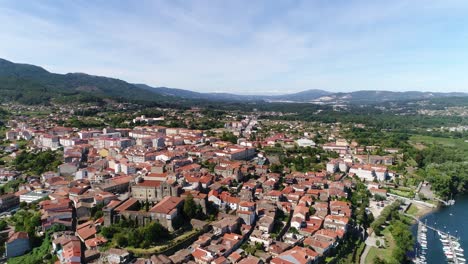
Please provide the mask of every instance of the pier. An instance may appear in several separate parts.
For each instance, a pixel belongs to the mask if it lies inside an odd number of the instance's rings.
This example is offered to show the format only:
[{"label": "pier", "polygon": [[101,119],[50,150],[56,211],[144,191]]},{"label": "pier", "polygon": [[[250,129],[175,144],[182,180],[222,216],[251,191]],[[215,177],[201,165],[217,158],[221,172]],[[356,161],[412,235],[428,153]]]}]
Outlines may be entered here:
[{"label": "pier", "polygon": [[417,218],[411,215],[407,214],[404,214],[407,216],[412,218],[417,221],[418,225],[417,238],[418,243],[421,244],[420,238],[421,228],[425,227],[434,231],[437,232],[440,237],[441,241],[444,236],[448,241],[448,246],[450,247],[450,251],[452,258],[451,257],[450,259],[448,254],[444,252],[449,262],[449,263],[462,264],[466,263],[463,257],[463,255],[459,256],[455,245],[457,241],[457,239],[449,234],[439,229],[429,225],[421,221]]}]

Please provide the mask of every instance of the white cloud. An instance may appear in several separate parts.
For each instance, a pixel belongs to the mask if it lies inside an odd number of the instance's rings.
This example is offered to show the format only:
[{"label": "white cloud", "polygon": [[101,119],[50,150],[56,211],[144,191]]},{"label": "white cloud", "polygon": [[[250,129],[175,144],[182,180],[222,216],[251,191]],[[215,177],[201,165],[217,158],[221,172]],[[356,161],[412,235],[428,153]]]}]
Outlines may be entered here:
[{"label": "white cloud", "polygon": [[[436,67],[420,67],[421,60],[434,64],[450,65],[450,61],[440,59],[447,55],[460,60],[468,54],[461,47],[455,56],[443,48],[451,45],[450,40],[434,41],[443,29],[447,18],[462,19],[463,10],[467,11],[467,3],[455,1],[387,1],[348,1],[338,5],[316,1],[288,2],[214,1],[170,1],[126,2],[119,7],[113,2],[67,2],[57,6],[55,1],[38,1],[27,7],[15,3],[0,9],[0,56],[11,60],[42,65],[54,72],[80,72],[117,77],[132,82],[205,91],[225,91],[245,93],[298,91],[312,88],[336,90],[357,89],[387,89],[391,86],[403,89],[418,89],[414,86],[437,90],[443,77],[457,89],[468,83],[466,76],[456,82],[456,73],[446,72],[435,79]],[[464,63],[453,68],[458,72],[467,69]],[[430,84],[438,80],[437,86]]]}]

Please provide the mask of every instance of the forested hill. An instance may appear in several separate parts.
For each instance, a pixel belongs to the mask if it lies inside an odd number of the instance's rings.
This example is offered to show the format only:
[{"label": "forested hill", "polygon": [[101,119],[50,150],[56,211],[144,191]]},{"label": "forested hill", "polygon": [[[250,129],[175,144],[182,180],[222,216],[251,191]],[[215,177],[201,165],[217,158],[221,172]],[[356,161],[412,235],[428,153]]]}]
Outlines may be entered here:
[{"label": "forested hill", "polygon": [[49,102],[53,100],[64,103],[73,102],[88,102],[109,99],[120,101],[131,101],[143,103],[171,104],[175,103],[188,105],[201,104],[208,102],[224,102],[239,103],[256,101],[273,102],[290,102],[301,103],[315,102],[331,104],[360,104],[379,103],[391,101],[415,100],[462,96],[468,96],[464,93],[401,92],[379,91],[358,91],[346,93],[335,93],[314,89],[301,92],[279,95],[241,95],[226,93],[203,93],[180,89],[161,87],[152,87],[142,84],[132,84],[118,79],[79,73],[58,74],[49,72],[43,68],[34,65],[14,63],[0,58],[0,101],[14,101],[26,104],[40,104]]},{"label": "forested hill", "polygon": [[106,98],[125,101],[127,100],[142,101],[173,101],[174,98],[152,92],[138,87],[134,85],[118,79],[110,78],[79,73],[57,74],[51,73],[40,67],[32,65],[14,63],[0,58],[0,100],[7,101],[15,101],[27,104],[39,104],[48,102],[52,99],[63,101],[89,101],[101,100]]}]

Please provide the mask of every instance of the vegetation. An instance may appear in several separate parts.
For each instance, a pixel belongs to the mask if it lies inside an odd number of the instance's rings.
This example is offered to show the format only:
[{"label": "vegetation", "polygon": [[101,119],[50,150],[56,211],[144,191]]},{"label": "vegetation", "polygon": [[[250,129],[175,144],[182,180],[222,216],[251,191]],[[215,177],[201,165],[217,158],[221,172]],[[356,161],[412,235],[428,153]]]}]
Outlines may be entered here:
[{"label": "vegetation", "polygon": [[44,238],[41,242],[38,247],[35,247],[32,251],[25,255],[13,258],[8,259],[8,263],[16,264],[37,263],[55,263],[57,257],[50,255],[51,247],[51,235],[55,232],[62,231],[66,229],[63,225],[56,224],[50,228],[46,233]]},{"label": "vegetation", "polygon": [[147,248],[160,242],[167,240],[170,236],[170,235],[167,229],[163,227],[160,223],[156,222],[152,222],[144,226],[138,227],[136,221],[123,219],[116,224],[101,228],[101,234],[108,239],[112,239],[116,246],[122,247]]},{"label": "vegetation", "polygon": [[50,150],[42,151],[37,153],[24,151],[18,154],[13,163],[17,170],[30,172],[36,175],[39,175],[47,171],[55,171],[61,163],[61,158],[58,153]]},{"label": "vegetation", "polygon": [[189,220],[195,218],[202,218],[204,217],[202,209],[200,205],[196,204],[191,194],[189,194],[185,199],[183,209],[184,214],[187,218]]},{"label": "vegetation", "polygon": [[366,259],[366,263],[380,263],[387,264],[410,263],[410,261],[406,255],[407,252],[413,249],[414,242],[411,231],[409,229],[411,223],[410,219],[406,218],[402,214],[398,213],[393,215],[395,216],[390,223],[390,225],[381,232],[385,239],[385,247],[379,248],[372,247]]},{"label": "vegetation", "polygon": [[237,142],[237,138],[238,139],[232,132],[223,132],[223,133],[220,137],[221,140],[230,142],[234,144],[238,143]]},{"label": "vegetation", "polygon": [[370,225],[374,220],[372,214],[367,213],[366,209],[369,205],[369,198],[371,195],[367,188],[365,184],[360,181],[359,179],[355,179],[357,183],[356,184],[356,189],[352,191],[348,194],[350,197],[350,201],[352,206],[353,212],[353,218],[359,226],[361,226],[365,229],[370,226]]},{"label": "vegetation", "polygon": [[414,143],[423,143],[425,147],[417,152],[413,157],[419,168],[418,174],[432,184],[432,188],[443,198],[448,198],[452,194],[468,191],[468,162],[468,143],[460,139],[419,136],[413,136],[410,140]]},{"label": "vegetation", "polygon": [[400,201],[396,201],[394,202],[383,209],[379,217],[373,222],[372,221],[371,227],[374,231],[376,235],[380,236],[382,231],[384,228],[384,224],[390,219],[398,214],[398,210],[401,205]]}]

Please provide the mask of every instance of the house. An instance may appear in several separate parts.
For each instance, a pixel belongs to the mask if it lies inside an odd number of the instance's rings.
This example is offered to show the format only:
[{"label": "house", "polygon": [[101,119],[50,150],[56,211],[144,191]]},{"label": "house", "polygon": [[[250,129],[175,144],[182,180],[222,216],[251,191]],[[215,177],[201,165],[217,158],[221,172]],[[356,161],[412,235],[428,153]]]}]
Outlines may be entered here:
[{"label": "house", "polygon": [[130,261],[130,253],[127,251],[123,249],[112,248],[108,250],[107,251],[107,262],[110,264],[118,264],[123,263],[123,264],[131,262]]},{"label": "house", "polygon": [[5,243],[5,254],[7,258],[9,258],[23,255],[31,249],[29,241],[29,238],[28,233],[24,232],[14,232],[8,239]]},{"label": "house", "polygon": [[254,256],[248,256],[248,257],[243,259],[236,263],[241,264],[260,264],[264,262],[262,261],[258,258]]},{"label": "house", "polygon": [[248,225],[253,225],[256,219],[256,203],[252,202],[243,201],[239,203],[239,207],[237,210],[237,216],[238,216]]},{"label": "house", "polygon": [[238,231],[240,226],[240,218],[235,216],[229,215],[224,215],[226,216],[222,217],[218,220],[212,223],[213,233],[216,235],[222,235],[225,233],[233,233]]},{"label": "house", "polygon": [[335,230],[341,230],[346,231],[349,220],[349,218],[345,216],[333,215],[329,215],[325,217],[324,222],[324,228]]},{"label": "house", "polygon": [[345,216],[350,217],[351,215],[351,205],[347,202],[337,200],[335,201],[330,201],[330,212],[332,215]]},{"label": "house", "polygon": [[330,173],[335,173],[339,171],[339,160],[335,160],[337,159],[333,160],[330,160],[326,165],[326,171]]},{"label": "house", "polygon": [[93,221],[88,221],[88,222],[81,224],[77,226],[76,231],[77,236],[81,239],[82,242],[84,242],[89,239],[94,238],[97,232],[96,226],[95,225]]},{"label": "house", "polygon": [[332,240],[320,239],[320,236],[315,236],[311,237],[307,237],[304,241],[304,246],[307,246],[311,248],[318,253],[323,255],[327,253],[334,245],[334,240]]},{"label": "house", "polygon": [[263,232],[262,230],[256,229],[251,234],[249,238],[249,242],[252,244],[256,244],[259,243],[268,248],[273,242],[273,240],[269,233]]},{"label": "house", "polygon": [[194,259],[197,264],[209,264],[214,260],[216,255],[208,251],[201,248],[197,248],[193,251],[192,255]]},{"label": "house", "polygon": [[266,233],[270,233],[272,231],[274,224],[275,221],[274,216],[266,215],[262,217],[261,217],[257,223],[257,226],[259,230]]},{"label": "house", "polygon": [[42,227],[44,231],[50,228],[53,224],[58,223],[62,224],[70,228],[73,226],[73,210],[70,199],[65,198],[60,199],[52,200],[46,200],[39,203],[41,209],[41,213]]},{"label": "house", "polygon": [[304,226],[304,223],[307,219],[309,215],[309,208],[305,206],[301,206],[299,205],[295,207],[291,220],[291,227],[293,227],[299,230],[300,228]]},{"label": "house", "polygon": [[69,264],[82,263],[83,254],[81,246],[81,242],[77,239],[70,239],[69,241],[62,245],[62,250],[60,255],[59,258],[60,263],[65,264]]},{"label": "house", "polygon": [[277,190],[271,190],[263,196],[264,199],[276,202],[282,201],[284,197],[281,191]]},{"label": "house", "polygon": [[307,235],[311,235],[313,234],[321,228],[323,221],[324,220],[320,218],[315,216],[311,216],[308,220],[305,221],[305,225],[299,230],[300,234]]},{"label": "house", "polygon": [[318,253],[311,249],[297,246],[295,246],[295,247],[282,253],[276,257],[272,259],[270,263],[273,264],[310,264],[314,262],[317,258],[318,257]]},{"label": "house", "polygon": [[387,197],[387,190],[378,188],[370,188],[369,190],[370,192],[374,197],[379,196],[385,198]]}]

